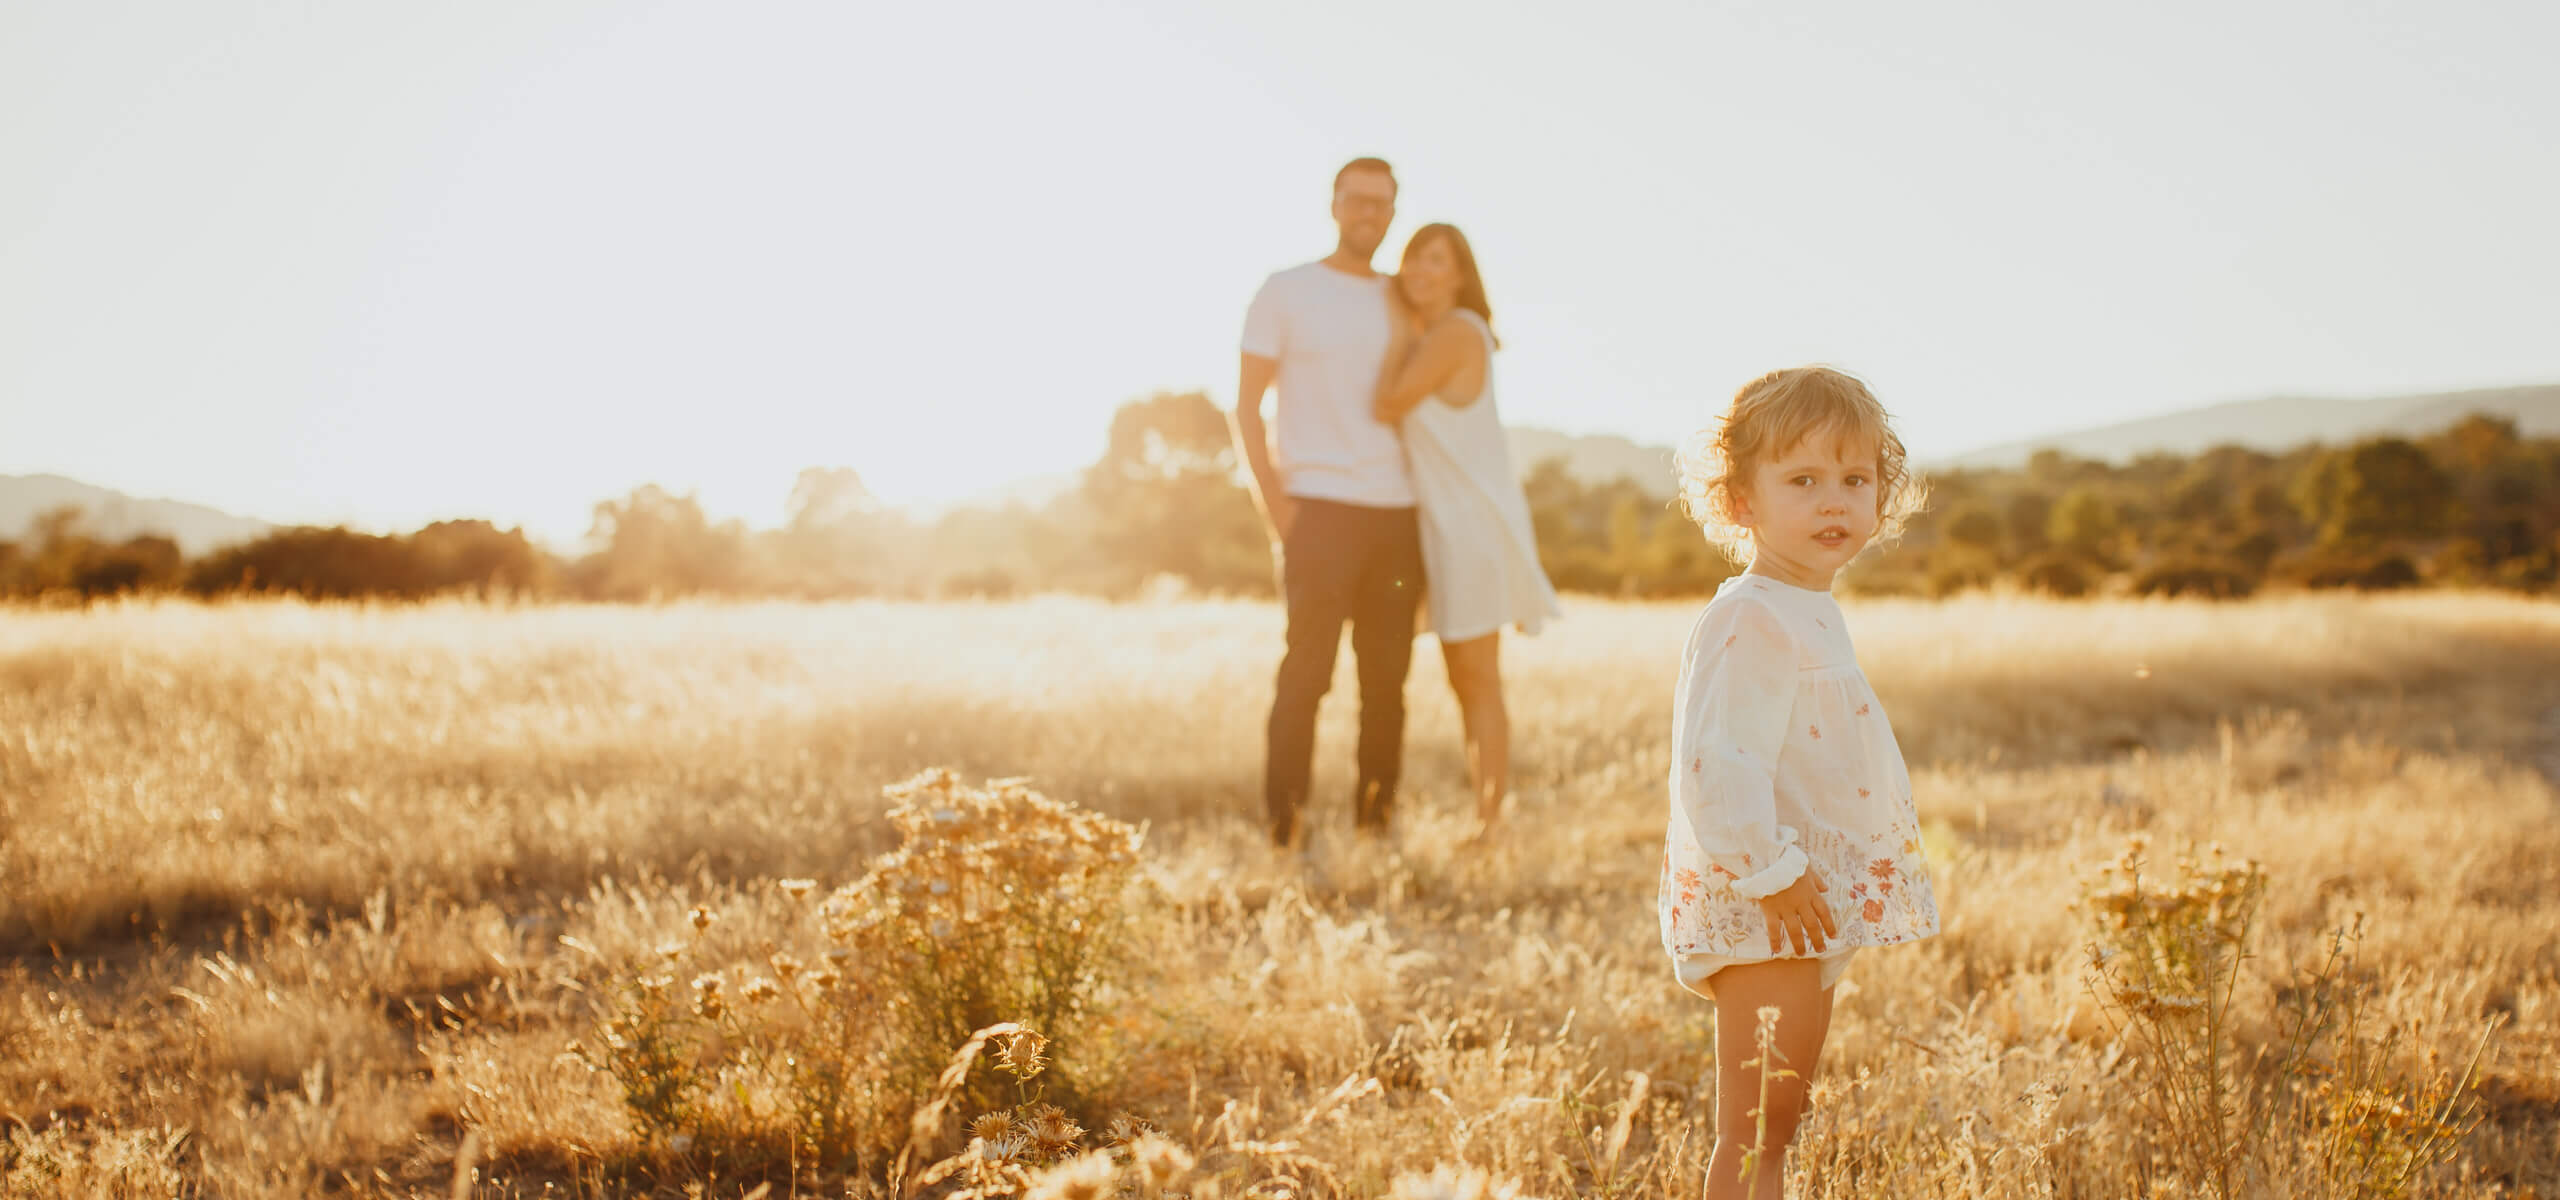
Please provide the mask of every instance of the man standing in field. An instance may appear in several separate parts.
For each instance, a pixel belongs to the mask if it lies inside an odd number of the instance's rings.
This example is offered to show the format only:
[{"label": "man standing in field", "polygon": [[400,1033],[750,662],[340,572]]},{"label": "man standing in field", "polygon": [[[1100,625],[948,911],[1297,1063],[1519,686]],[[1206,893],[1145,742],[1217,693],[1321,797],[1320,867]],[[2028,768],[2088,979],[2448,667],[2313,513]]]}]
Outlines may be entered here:
[{"label": "man standing in field", "polygon": [[[1267,725],[1265,791],[1274,842],[1283,848],[1300,847],[1319,702],[1332,681],[1343,623],[1349,621],[1361,695],[1355,827],[1368,834],[1387,830],[1400,769],[1404,682],[1410,662],[1424,573],[1415,494],[1397,432],[1372,416],[1372,399],[1391,339],[1386,280],[1370,264],[1394,216],[1397,185],[1387,162],[1364,157],[1345,165],[1335,177],[1331,208],[1338,230],[1337,248],[1326,258],[1270,275],[1247,310],[1232,431],[1275,546],[1287,616],[1287,644]],[[1261,410],[1263,395],[1277,381],[1273,436],[1267,436]]]}]

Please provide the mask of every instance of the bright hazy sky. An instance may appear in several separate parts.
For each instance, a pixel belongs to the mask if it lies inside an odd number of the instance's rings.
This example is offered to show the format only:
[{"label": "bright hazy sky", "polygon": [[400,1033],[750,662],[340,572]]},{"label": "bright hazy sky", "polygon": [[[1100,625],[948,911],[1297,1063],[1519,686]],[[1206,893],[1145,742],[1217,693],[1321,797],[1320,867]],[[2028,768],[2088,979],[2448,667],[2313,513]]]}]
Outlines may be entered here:
[{"label": "bright hazy sky", "polygon": [[1507,349],[1497,366],[1508,421],[1671,443],[1760,370],[1824,359],[1868,376],[1922,455],[2263,393],[2361,395],[2560,379],[2560,5],[2541,3],[1794,4],[949,3],[574,0],[0,0],[0,473],[49,472],[276,520],[404,530],[443,516],[486,516],[565,544],[584,533],[592,503],[648,481],[698,493],[712,512],[772,524],[800,467],[850,465],[889,500],[932,505],[1090,462],[1117,403],[1162,388],[1232,397],[1241,310],[1263,275],[1330,250],[1329,178],[1352,155],[1387,156],[1405,184],[1384,267],[1420,222],[1452,220],[1475,240]]}]

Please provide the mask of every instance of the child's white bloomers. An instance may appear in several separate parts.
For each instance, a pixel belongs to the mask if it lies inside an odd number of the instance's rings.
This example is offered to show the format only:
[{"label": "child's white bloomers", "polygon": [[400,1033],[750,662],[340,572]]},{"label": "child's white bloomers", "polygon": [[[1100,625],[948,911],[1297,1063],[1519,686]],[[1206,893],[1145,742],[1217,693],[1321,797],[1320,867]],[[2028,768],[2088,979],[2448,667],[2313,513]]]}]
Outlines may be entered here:
[{"label": "child's white bloomers", "polygon": [[1854,949],[1913,941],[1938,932],[1936,902],[1922,862],[1920,833],[1906,768],[1885,713],[1858,666],[1839,608],[1830,594],[1747,574],[1727,580],[1697,620],[1685,649],[1675,701],[1669,815],[1659,894],[1660,934],[1682,984],[1699,990],[1712,971],[1733,963],[1799,957],[1791,947],[1773,955],[1758,899],[1789,887],[1810,863],[1829,890],[1823,896],[1839,926],[1824,959],[1823,987],[1835,984]]}]

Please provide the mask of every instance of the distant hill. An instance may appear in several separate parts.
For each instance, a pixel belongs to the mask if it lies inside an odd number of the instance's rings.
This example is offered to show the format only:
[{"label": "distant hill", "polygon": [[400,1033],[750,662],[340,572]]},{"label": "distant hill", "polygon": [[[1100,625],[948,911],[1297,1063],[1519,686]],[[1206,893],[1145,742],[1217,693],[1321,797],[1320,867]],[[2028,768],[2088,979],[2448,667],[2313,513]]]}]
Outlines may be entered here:
[{"label": "distant hill", "polygon": [[[2423,436],[2436,433],[2475,411],[2509,417],[2524,436],[2560,436],[2560,384],[2354,399],[2279,397],[2223,404],[1986,447],[1925,462],[1924,467],[1989,469],[2020,467],[2037,449],[2054,448],[2082,457],[2121,463],[2151,450],[2190,455],[2227,443],[2276,453],[2312,442],[2339,443],[2377,435]],[[1643,445],[1615,435],[1571,435],[1538,428],[1515,427],[1508,430],[1515,463],[1524,475],[1545,458],[1562,456],[1570,473],[1580,482],[1593,486],[1623,477],[1665,496],[1673,490],[1672,447]]]},{"label": "distant hill", "polygon": [[2382,435],[2420,436],[2440,431],[2469,413],[2482,412],[2513,418],[2524,436],[2560,435],[2560,384],[2358,399],[2280,397],[2229,403],[2076,431],[2001,444],[1959,454],[1928,465],[1985,469],[2019,466],[2038,449],[2053,448],[2081,457],[2120,462],[2153,450],[2190,455],[2221,444],[2237,444],[2265,451],[2281,451],[2312,442],[2335,443]]},{"label": "distant hill", "polygon": [[[2154,449],[2190,455],[2227,442],[2275,452],[2313,441],[2340,442],[2385,433],[2420,436],[2437,432],[2474,411],[2510,416],[2525,436],[2560,435],[2560,384],[2349,400],[2285,397],[2231,403],[1982,448],[1924,462],[1924,468],[1984,468],[2019,467],[2036,450],[2051,446],[2078,456],[2120,462]],[[1537,427],[1515,426],[1507,428],[1513,463],[1524,477],[1544,460],[1561,457],[1569,474],[1584,486],[1598,486],[1623,478],[1665,497],[1675,490],[1674,449],[1609,434],[1575,435]],[[969,504],[1044,503],[1075,486],[1078,474],[1060,473],[1021,481],[969,500]]]},{"label": "distant hill", "polygon": [[89,534],[111,541],[147,534],[170,536],[190,558],[223,545],[253,539],[271,530],[269,523],[226,513],[209,507],[171,500],[135,498],[113,490],[54,475],[0,476],[0,541],[24,538],[39,514],[69,504],[84,510]]},{"label": "distant hill", "polygon": [[1514,426],[1507,429],[1514,466],[1524,477],[1545,459],[1561,457],[1569,475],[1586,486],[1602,485],[1622,478],[1632,480],[1649,491],[1668,496],[1674,489],[1673,450],[1669,447],[1644,445],[1618,435],[1573,435],[1539,428]]}]

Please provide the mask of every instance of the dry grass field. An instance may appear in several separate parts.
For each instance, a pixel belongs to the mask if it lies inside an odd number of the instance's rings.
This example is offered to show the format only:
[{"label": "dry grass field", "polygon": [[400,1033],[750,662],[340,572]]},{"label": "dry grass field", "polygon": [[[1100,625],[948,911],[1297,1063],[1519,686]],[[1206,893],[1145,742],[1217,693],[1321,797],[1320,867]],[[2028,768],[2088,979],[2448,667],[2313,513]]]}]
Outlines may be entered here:
[{"label": "dry grass field", "polygon": [[[878,1195],[903,1134],[920,1162],[964,1151],[969,1109],[1045,1086],[1089,1132],[1054,1150],[1098,1148],[1114,1116],[1152,1123],[1128,1186],[1158,1195],[1694,1195],[1712,1136],[1711,1007],[1672,985],[1653,929],[1669,687],[1690,607],[1578,602],[1551,635],[1506,647],[1519,779],[1509,834],[1470,847],[1455,710],[1426,647],[1409,688],[1408,793],[1392,845],[1349,839],[1350,665],[1324,713],[1316,865],[1276,862],[1259,841],[1261,723],[1280,641],[1276,608],[1240,603],[1099,604],[1046,599],[1004,605],[537,608],[152,604],[0,617],[0,1197]],[[1864,660],[1912,760],[1946,932],[1918,946],[1863,954],[1849,975],[1788,1193],[1795,1197],[2560,1196],[2560,606],[2505,596],[2315,597],[2206,603],[1866,602],[1850,606]],[[930,1085],[846,1102],[893,1133],[853,1160],[810,1165],[776,1128],[813,1061],[893,1064],[904,958],[843,958],[845,1009],[808,1008],[794,946],[821,946],[822,900],[900,842],[882,788],[939,765],[969,783],[1000,776],[1146,830],[1115,930],[1127,952],[1051,1046],[1060,1066],[995,1092],[991,1045],[929,1137],[905,1121]],[[2243,1075],[2314,981],[2335,930],[2363,923],[2354,961],[2330,973],[2371,1063],[2321,1058],[2281,1104],[2212,1155],[2158,1123],[2183,1086],[2090,982],[2093,879],[2140,832],[2160,865],[2211,843],[2266,878],[2224,1018]],[[626,1104],[631,1033],[663,970],[726,980],[735,1009],[690,1052],[728,1058],[676,1134]],[[2452,1136],[2449,1158],[2395,1183],[2394,1153]],[[1084,1159],[1042,1194],[1094,1195],[1102,1160]],[[2427,1081],[2459,1077],[2487,1034],[2469,1089],[2429,1110]]]}]

